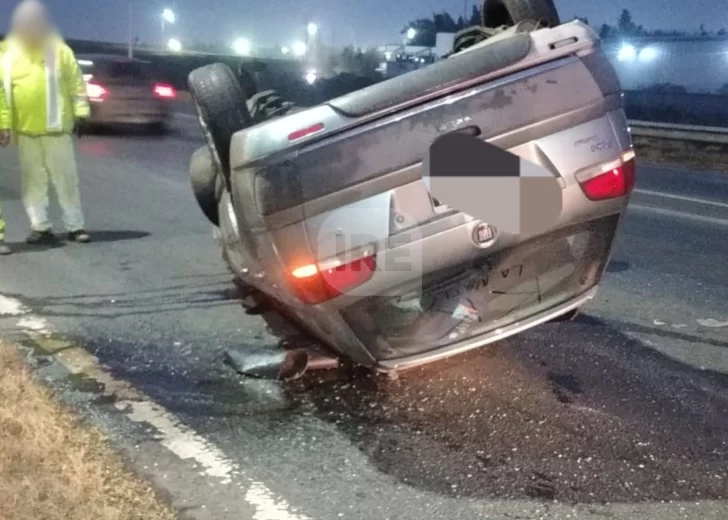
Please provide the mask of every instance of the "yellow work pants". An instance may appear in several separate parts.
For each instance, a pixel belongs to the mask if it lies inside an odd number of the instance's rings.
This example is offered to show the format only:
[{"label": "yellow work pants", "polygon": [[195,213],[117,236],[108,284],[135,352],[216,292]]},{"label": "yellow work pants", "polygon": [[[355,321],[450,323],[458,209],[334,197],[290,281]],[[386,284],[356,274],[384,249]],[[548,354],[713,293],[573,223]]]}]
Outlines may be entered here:
[{"label": "yellow work pants", "polygon": [[52,225],[48,217],[49,191],[49,178],[53,185],[63,214],[64,224],[68,233],[84,229],[84,221],[81,208],[77,169],[74,146],[72,136],[67,134],[37,136],[17,135],[17,141],[21,170],[21,198],[33,230],[38,231],[46,231],[51,229]]}]

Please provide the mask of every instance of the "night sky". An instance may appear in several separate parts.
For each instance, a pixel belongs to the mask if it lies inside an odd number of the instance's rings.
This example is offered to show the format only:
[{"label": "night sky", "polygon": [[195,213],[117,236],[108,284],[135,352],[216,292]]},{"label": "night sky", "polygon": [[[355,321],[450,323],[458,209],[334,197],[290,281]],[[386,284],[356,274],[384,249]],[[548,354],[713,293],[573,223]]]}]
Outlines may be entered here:
[{"label": "night sky", "polygon": [[[176,37],[183,41],[232,41],[239,36],[263,45],[286,45],[302,37],[306,21],[313,18],[321,28],[321,37],[327,43],[367,46],[401,41],[398,32],[405,23],[416,18],[429,16],[432,12],[445,10],[456,16],[464,12],[465,0],[171,0],[167,2],[154,0],[133,0],[136,6],[134,19],[135,33],[143,42],[160,42],[161,25],[160,14],[163,7],[174,7],[179,20],[175,27],[167,29],[166,37]],[[555,0],[563,19],[570,19],[576,16],[587,16],[592,25],[615,22],[622,8],[630,8],[636,23],[649,28],[682,28],[696,31],[702,22],[709,31],[728,26],[728,11],[725,0]],[[122,42],[127,40],[128,0],[45,0],[54,13],[56,22],[66,37]],[[0,7],[0,33],[5,31],[15,0],[2,0]]]}]

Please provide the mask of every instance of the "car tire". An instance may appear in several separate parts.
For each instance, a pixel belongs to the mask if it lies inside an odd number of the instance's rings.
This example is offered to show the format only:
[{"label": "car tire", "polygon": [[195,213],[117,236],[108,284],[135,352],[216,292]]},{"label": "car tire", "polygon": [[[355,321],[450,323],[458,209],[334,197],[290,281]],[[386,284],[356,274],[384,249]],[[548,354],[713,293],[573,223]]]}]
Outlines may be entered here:
[{"label": "car tire", "polygon": [[219,226],[219,201],[224,189],[223,181],[217,168],[211,150],[206,146],[202,146],[194,152],[190,161],[190,179],[193,193],[202,212],[209,221],[215,226]]},{"label": "car tire", "polygon": [[519,22],[528,20],[540,23],[541,26],[554,27],[561,23],[559,16],[554,4],[553,0],[483,0],[481,13],[483,26],[493,28],[504,26],[513,26]]},{"label": "car tire", "polygon": [[227,65],[220,63],[216,63],[193,70],[188,77],[188,83],[191,94],[205,138],[215,161],[223,176],[226,186],[230,191],[230,147],[232,136],[237,132],[251,125],[253,121],[246,103],[246,96],[235,74]]}]

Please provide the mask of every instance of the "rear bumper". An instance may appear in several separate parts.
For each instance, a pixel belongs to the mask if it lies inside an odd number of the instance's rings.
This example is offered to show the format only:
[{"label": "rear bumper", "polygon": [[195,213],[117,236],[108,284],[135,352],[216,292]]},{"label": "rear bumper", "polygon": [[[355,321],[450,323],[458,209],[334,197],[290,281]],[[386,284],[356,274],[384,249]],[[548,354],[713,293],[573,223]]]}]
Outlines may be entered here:
[{"label": "rear bumper", "polygon": [[[566,227],[523,242],[510,244],[504,248],[490,253],[482,251],[479,257],[464,255],[454,247],[439,247],[439,258],[450,257],[451,267],[438,269],[414,285],[410,283],[388,291],[378,291],[376,296],[367,297],[339,308],[337,314],[358,344],[348,343],[343,353],[354,358],[352,350],[364,350],[377,369],[384,371],[400,370],[432,362],[497,341],[541,324],[579,307],[594,297],[610,256],[614,240],[621,218],[618,213]],[[445,240],[446,232],[436,237]]]},{"label": "rear bumper", "polygon": [[162,124],[166,123],[169,119],[159,116],[147,116],[143,117],[131,116],[122,117],[116,117],[92,118],[88,121],[92,124],[101,125],[149,125]]},{"label": "rear bumper", "polygon": [[114,124],[158,124],[168,122],[170,115],[170,111],[160,107],[155,107],[143,110],[127,110],[122,103],[105,105],[102,104],[92,105],[90,121],[93,124],[107,125]]},{"label": "rear bumper", "polygon": [[598,285],[565,302],[524,319],[494,330],[481,336],[446,346],[442,348],[422,354],[409,356],[397,359],[380,361],[377,368],[386,372],[412,368],[466,352],[507,338],[552,320],[570,311],[579,308],[594,298],[598,290]]}]

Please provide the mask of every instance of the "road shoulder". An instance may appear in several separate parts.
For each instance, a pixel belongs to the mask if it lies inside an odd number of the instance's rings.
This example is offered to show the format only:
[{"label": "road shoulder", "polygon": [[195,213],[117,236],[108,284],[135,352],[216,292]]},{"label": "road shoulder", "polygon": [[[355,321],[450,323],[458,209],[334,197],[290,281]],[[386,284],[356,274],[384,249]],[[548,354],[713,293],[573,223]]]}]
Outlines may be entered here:
[{"label": "road shoulder", "polygon": [[58,401],[51,390],[34,375],[30,366],[23,358],[24,349],[3,341],[0,345],[0,400],[4,403],[0,410],[0,461],[0,497],[4,519],[41,518],[49,520],[59,520],[72,517],[81,520],[111,520],[120,519],[173,520],[176,516],[167,503],[161,499],[152,487],[130,471],[123,460],[111,447],[101,429],[81,421],[76,413]]}]

